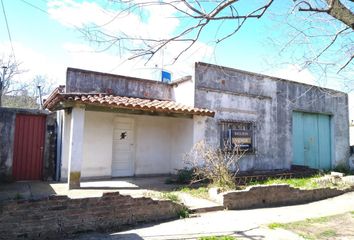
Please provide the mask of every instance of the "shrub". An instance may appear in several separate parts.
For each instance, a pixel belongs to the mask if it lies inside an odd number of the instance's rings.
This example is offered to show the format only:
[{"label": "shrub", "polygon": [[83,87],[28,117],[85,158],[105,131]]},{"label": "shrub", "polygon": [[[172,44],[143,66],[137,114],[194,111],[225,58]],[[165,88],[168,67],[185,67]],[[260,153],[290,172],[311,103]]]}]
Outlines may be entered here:
[{"label": "shrub", "polygon": [[203,141],[196,144],[193,148],[190,153],[186,154],[185,161],[187,165],[192,167],[189,169],[194,169],[193,174],[194,181],[200,181],[204,179],[211,181],[212,185],[222,188],[227,189],[232,189],[236,187],[235,181],[235,177],[239,170],[239,162],[245,153],[245,152],[236,147],[231,147],[230,148],[231,144],[224,144],[225,148],[223,149],[218,148],[216,149],[206,144]]},{"label": "shrub", "polygon": [[194,168],[190,169],[186,168],[181,169],[177,170],[176,182],[182,184],[187,184],[191,183],[194,178],[195,178],[194,173],[195,169]]}]

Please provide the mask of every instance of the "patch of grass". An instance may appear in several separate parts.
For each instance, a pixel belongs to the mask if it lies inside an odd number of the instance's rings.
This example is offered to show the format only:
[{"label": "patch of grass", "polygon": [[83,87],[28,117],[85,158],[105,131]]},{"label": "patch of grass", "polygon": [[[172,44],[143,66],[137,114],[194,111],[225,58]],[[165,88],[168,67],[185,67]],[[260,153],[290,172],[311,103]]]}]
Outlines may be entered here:
[{"label": "patch of grass", "polygon": [[186,193],[187,193],[195,197],[199,198],[203,198],[207,199],[209,196],[208,192],[208,188],[206,187],[193,188],[189,187],[184,187],[178,190],[181,192]]},{"label": "patch of grass", "polygon": [[331,217],[321,217],[319,218],[315,218],[307,219],[303,221],[299,221],[291,223],[271,223],[267,225],[269,229],[281,228],[288,229],[305,227],[310,225],[311,224],[322,223],[322,224],[327,222],[331,220]]},{"label": "patch of grass", "polygon": [[325,231],[324,231],[319,234],[318,233],[318,237],[323,238],[327,238],[334,237],[338,235],[336,231],[330,229]]},{"label": "patch of grass", "polygon": [[321,223],[325,223],[331,220],[332,217],[318,217],[320,218],[315,218],[307,219],[305,220],[306,224]]},{"label": "patch of grass", "polygon": [[272,223],[267,226],[271,229],[280,228],[292,231],[296,233],[305,239],[310,240],[321,240],[330,239],[338,237],[344,238],[348,236],[351,236],[354,220],[351,220],[351,216],[353,217],[354,211],[343,214],[324,217],[307,219],[303,221],[294,222],[290,223]]},{"label": "patch of grass", "polygon": [[163,193],[162,194],[162,198],[165,199],[169,200],[173,202],[179,202],[180,200],[177,194],[176,194],[169,192],[165,192]]},{"label": "patch of grass", "polygon": [[293,187],[307,189],[311,189],[318,188],[321,186],[314,180],[320,177],[320,175],[318,175],[316,176],[304,178],[300,178],[282,179],[270,179],[263,181],[253,181],[248,184],[249,185],[263,185],[282,184],[287,184]]},{"label": "patch of grass", "polygon": [[208,236],[204,237],[198,238],[198,240],[237,240],[237,238],[232,236]]},{"label": "patch of grass", "polygon": [[269,225],[268,223],[268,228],[272,229],[281,228],[285,228],[285,224],[279,223],[270,223]]}]

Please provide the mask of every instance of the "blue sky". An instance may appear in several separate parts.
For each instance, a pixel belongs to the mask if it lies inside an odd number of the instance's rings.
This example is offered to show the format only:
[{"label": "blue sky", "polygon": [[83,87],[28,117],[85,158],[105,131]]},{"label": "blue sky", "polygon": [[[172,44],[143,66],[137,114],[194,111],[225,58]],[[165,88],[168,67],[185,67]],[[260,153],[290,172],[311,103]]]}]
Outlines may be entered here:
[{"label": "blue sky", "polygon": [[[145,78],[158,78],[158,70],[163,62],[165,68],[172,72],[174,78],[191,74],[194,61],[202,61],[255,72],[262,73],[304,82],[347,91],[337,78],[342,76],[330,74],[325,79],[321,77],[321,71],[315,67],[303,69],[298,58],[308,50],[302,45],[295,45],[279,55],[281,46],[291,37],[284,22],[292,1],[277,1],[269,13],[260,20],[251,20],[234,36],[215,46],[214,41],[219,24],[211,24],[203,34],[199,42],[174,65],[169,65],[171,57],[179,50],[181,46],[172,45],[167,47],[162,54],[158,54],[147,64],[142,60],[126,61],[130,54],[124,52],[119,52],[116,48],[103,52],[94,52],[98,49],[83,37],[81,33],[72,26],[82,27],[86,24],[102,24],[112,18],[108,16],[120,7],[109,1],[39,0],[3,0],[7,16],[16,58],[28,72],[21,77],[28,80],[39,74],[45,75],[57,83],[63,84],[65,80],[65,72],[67,67],[76,67],[85,69],[129,75]],[[168,36],[181,30],[190,20],[171,17],[176,15],[171,9],[167,11],[155,8],[144,12],[144,18],[140,19],[133,14],[112,24],[107,30],[117,29],[135,34],[146,31],[147,35]],[[9,40],[3,15],[0,13],[0,56],[5,56],[11,52]],[[287,20],[299,27],[316,23],[307,21],[297,21],[298,16],[288,15]],[[224,22],[219,31],[219,36],[234,28],[235,22]],[[353,63],[342,75],[353,79]],[[331,53],[326,58],[332,60],[338,55]],[[240,9],[254,7],[251,5],[240,5]],[[316,42],[312,44],[315,49],[322,42]],[[109,13],[103,11],[104,7],[111,9]],[[325,29],[330,27],[319,25]],[[265,2],[258,0],[253,3]],[[333,29],[339,26],[333,24]]]}]

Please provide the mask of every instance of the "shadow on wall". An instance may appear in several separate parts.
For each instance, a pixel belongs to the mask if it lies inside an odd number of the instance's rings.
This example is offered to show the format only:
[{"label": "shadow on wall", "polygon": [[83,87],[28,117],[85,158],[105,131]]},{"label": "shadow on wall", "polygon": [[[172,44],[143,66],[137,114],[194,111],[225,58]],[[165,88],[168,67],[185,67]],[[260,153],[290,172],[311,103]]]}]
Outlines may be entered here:
[{"label": "shadow on wall", "polygon": [[349,166],[351,170],[354,170],[354,145],[352,146],[350,146],[350,155],[349,162]]}]

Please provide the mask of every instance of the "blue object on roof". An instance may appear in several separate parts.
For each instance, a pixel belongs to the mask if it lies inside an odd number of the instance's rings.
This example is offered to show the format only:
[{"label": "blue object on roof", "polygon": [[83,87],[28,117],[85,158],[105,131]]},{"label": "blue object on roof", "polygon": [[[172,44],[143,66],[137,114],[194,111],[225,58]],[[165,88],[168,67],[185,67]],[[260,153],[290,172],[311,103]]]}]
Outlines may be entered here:
[{"label": "blue object on roof", "polygon": [[162,69],[161,77],[161,81],[165,83],[170,83],[171,81],[171,73],[167,71],[163,70]]}]

